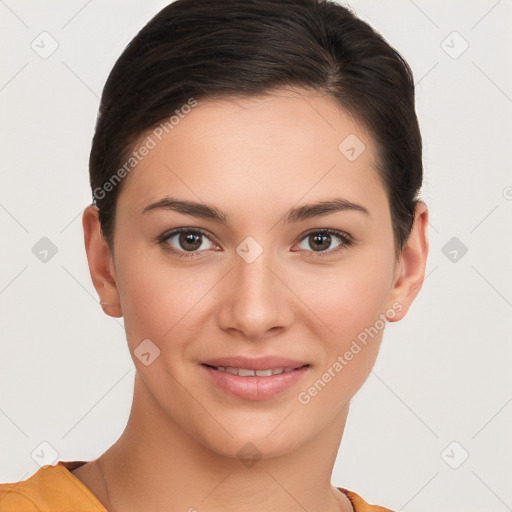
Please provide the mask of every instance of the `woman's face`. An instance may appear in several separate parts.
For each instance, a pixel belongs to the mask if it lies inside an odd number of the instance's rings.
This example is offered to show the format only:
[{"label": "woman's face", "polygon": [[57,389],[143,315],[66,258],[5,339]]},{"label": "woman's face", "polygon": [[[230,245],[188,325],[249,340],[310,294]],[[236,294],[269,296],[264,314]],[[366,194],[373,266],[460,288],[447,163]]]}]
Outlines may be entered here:
[{"label": "woman's face", "polygon": [[[213,451],[234,456],[249,441],[263,457],[288,453],[320,434],[342,427],[350,400],[368,376],[378,353],[386,315],[395,320],[404,315],[409,305],[398,300],[393,288],[401,270],[395,259],[389,202],[376,170],[376,149],[366,130],[347,116],[330,97],[283,90],[265,97],[201,101],[170,128],[146,134],[140,144],[142,159],[125,179],[116,209],[113,270],[129,345],[142,387],[133,400],[145,400],[145,407]],[[275,370],[275,376],[241,376],[205,365]],[[303,365],[307,367],[278,375],[280,367],[289,370]],[[171,201],[193,203],[174,208]],[[326,207],[310,208],[321,202],[332,202]],[[357,205],[342,209],[343,201]],[[241,361],[225,361],[230,358],[248,358]]]}]

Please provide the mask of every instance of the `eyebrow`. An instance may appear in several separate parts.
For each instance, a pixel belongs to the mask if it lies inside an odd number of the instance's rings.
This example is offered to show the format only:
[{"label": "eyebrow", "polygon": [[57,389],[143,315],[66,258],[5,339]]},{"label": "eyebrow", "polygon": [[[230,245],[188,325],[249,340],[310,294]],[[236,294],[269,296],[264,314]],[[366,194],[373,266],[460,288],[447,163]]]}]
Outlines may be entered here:
[{"label": "eyebrow", "polygon": [[[142,214],[157,210],[172,210],[184,214],[200,218],[212,220],[221,224],[229,225],[229,215],[215,207],[204,203],[178,199],[167,196],[144,207],[142,211]],[[324,216],[343,211],[357,211],[371,217],[370,212],[364,206],[354,203],[342,198],[334,198],[328,200],[320,201],[304,205],[290,209],[284,216],[284,223],[295,223],[312,218],[317,217]]]}]

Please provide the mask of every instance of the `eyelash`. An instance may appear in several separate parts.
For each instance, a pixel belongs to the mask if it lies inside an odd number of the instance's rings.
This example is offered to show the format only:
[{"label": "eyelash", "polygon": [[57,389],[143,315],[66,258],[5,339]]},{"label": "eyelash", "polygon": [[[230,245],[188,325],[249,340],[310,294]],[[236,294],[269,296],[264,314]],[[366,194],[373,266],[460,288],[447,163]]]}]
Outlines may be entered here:
[{"label": "eyelash", "polygon": [[[207,233],[200,229],[196,228],[178,228],[160,236],[158,240],[165,250],[179,257],[190,258],[203,251],[178,251],[171,247],[167,242],[172,237],[182,233],[190,233],[199,234],[205,237],[213,243]],[[312,230],[307,233],[299,240],[300,242],[314,234],[326,234],[335,236],[343,244],[336,248],[326,251],[307,251],[315,253],[315,257],[321,257],[326,255],[330,255],[337,251],[344,250],[354,244],[353,239],[347,234],[343,232],[326,228],[322,229]]]}]

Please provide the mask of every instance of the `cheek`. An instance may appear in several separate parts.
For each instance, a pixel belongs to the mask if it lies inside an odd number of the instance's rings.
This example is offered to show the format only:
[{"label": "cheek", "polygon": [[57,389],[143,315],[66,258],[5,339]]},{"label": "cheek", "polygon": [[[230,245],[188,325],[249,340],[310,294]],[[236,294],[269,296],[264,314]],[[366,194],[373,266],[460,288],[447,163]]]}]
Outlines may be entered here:
[{"label": "cheek", "polygon": [[308,288],[317,292],[309,294],[308,306],[326,325],[329,329],[324,336],[324,344],[325,354],[315,375],[308,384],[311,388],[311,394],[305,389],[306,395],[302,404],[310,399],[320,409],[335,403],[337,409],[343,407],[357,391],[367,378],[376,360],[386,323],[383,317],[389,292],[389,266],[387,261],[374,257],[361,256],[345,266],[339,268],[335,274],[330,272],[330,279],[316,279],[316,288],[312,279]]},{"label": "cheek", "polygon": [[296,398],[301,407],[305,407],[311,418],[324,415],[326,421],[331,421],[344,408],[366,380],[377,358],[386,322],[382,317],[388,290],[382,270],[376,267],[371,271],[362,272],[356,267],[350,269],[346,268],[332,279],[323,283],[322,289],[310,296],[313,301],[309,305],[316,315],[323,320],[329,329],[323,336],[323,354],[316,370]]},{"label": "cheek", "polygon": [[163,351],[167,343],[179,344],[183,338],[187,338],[186,331],[190,331],[207,307],[211,306],[207,291],[212,289],[215,283],[214,276],[205,271],[194,272],[189,269],[180,270],[175,266],[163,264],[161,259],[149,259],[141,254],[138,258],[133,252],[118,263],[118,285],[128,341],[132,350],[144,339],[149,338]]},{"label": "cheek", "polygon": [[385,308],[390,290],[389,268],[386,263],[375,261],[370,261],[362,256],[359,260],[355,258],[345,265],[340,265],[338,269],[326,269],[325,276],[318,274],[310,279],[301,279],[303,289],[302,293],[304,297],[308,297],[307,304],[313,313],[321,319],[330,330],[337,348],[341,348],[346,341],[357,336],[362,330],[373,325]]}]

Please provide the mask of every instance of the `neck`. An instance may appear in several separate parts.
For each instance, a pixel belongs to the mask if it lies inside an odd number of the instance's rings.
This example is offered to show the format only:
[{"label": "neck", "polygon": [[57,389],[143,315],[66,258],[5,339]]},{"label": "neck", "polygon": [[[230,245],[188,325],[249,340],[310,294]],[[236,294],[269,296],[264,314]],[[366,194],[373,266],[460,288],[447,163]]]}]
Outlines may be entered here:
[{"label": "neck", "polygon": [[194,512],[200,510],[234,512],[278,511],[283,512],[299,510],[353,511],[349,500],[331,485],[330,480],[348,412],[348,404],[330,425],[329,430],[320,432],[305,445],[290,453],[270,458],[239,458],[218,453],[183,431],[171,418],[159,410],[142,380],[136,376],[134,398],[128,423],[121,437],[96,462],[104,483],[102,501],[109,512],[130,512],[139,510],[166,511],[170,509]]}]

